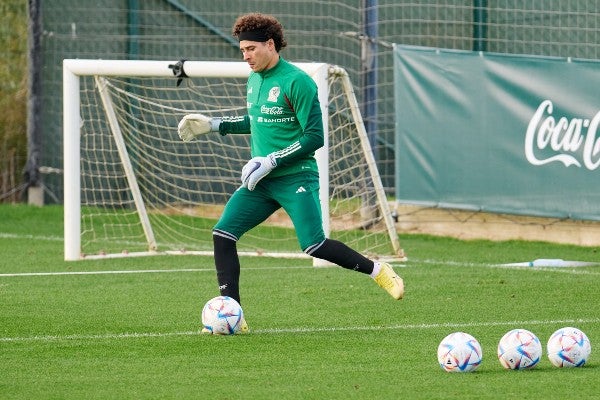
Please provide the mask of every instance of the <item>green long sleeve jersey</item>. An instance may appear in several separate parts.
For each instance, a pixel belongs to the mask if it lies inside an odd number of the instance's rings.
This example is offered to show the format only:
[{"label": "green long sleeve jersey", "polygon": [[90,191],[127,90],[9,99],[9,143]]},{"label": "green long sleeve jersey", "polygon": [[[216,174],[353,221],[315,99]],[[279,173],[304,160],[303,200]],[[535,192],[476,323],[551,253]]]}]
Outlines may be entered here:
[{"label": "green long sleeve jersey", "polygon": [[251,134],[251,157],[264,156],[274,152],[278,166],[268,175],[274,177],[309,171],[318,172],[314,152],[324,145],[324,136],[322,116],[316,83],[303,71],[280,57],[278,63],[269,70],[250,73],[247,84],[247,115],[237,118],[225,118],[219,128],[221,134]]}]

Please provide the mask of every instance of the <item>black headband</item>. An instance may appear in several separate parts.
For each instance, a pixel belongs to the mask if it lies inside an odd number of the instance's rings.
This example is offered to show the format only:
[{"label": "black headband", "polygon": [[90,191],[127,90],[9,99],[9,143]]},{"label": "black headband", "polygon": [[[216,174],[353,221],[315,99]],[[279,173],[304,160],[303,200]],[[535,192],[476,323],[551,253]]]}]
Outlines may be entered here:
[{"label": "black headband", "polygon": [[259,29],[257,30],[240,32],[238,36],[239,41],[247,40],[250,41],[261,42],[265,42],[269,40],[268,36],[267,38],[267,33],[265,29]]}]

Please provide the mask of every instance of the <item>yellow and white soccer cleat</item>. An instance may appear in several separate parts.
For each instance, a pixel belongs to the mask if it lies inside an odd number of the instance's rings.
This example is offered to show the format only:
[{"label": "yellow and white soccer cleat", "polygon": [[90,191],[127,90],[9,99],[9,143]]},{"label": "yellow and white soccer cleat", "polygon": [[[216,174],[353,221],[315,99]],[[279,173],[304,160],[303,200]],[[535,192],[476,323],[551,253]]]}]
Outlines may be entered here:
[{"label": "yellow and white soccer cleat", "polygon": [[403,298],[404,292],[404,284],[402,278],[396,274],[396,273],[390,265],[386,263],[381,263],[381,268],[378,274],[374,279],[378,285],[387,291],[394,299],[399,300]]},{"label": "yellow and white soccer cleat", "polygon": [[244,317],[242,317],[242,319],[240,322],[240,329],[238,333],[244,334],[249,332],[249,328],[247,323]]}]

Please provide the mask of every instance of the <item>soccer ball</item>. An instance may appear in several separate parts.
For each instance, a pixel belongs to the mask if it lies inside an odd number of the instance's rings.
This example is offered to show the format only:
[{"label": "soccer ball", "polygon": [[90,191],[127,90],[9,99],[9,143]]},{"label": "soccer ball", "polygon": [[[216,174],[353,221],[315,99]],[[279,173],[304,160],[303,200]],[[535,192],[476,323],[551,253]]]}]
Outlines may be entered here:
[{"label": "soccer ball", "polygon": [[529,369],[535,367],[540,360],[542,353],[542,346],[537,336],[528,330],[522,329],[513,329],[505,334],[500,340],[498,346],[498,357],[501,364],[505,369],[518,370]]},{"label": "soccer ball", "polygon": [[445,337],[439,344],[437,354],[439,364],[441,368],[448,372],[471,372],[477,369],[482,360],[482,350],[478,341],[472,336],[463,332],[454,332]]},{"label": "soccer ball", "polygon": [[243,311],[239,303],[233,298],[226,296],[218,296],[209,300],[204,306],[202,312],[202,323],[204,327],[213,334],[224,335],[229,335],[237,333],[240,329],[241,322],[243,319]]},{"label": "soccer ball", "polygon": [[579,367],[585,364],[591,352],[591,344],[586,334],[577,328],[570,327],[566,327],[556,330],[550,337],[547,344],[547,354],[550,361],[555,367]]}]

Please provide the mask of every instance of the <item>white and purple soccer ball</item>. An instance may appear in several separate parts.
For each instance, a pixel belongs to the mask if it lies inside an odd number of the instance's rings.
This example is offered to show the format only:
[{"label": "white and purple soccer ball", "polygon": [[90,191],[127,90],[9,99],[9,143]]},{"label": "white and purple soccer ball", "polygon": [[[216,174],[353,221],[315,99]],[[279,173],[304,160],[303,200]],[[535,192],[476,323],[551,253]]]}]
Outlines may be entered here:
[{"label": "white and purple soccer ball", "polygon": [[505,368],[511,370],[519,370],[530,369],[536,366],[540,361],[542,354],[542,346],[538,337],[531,332],[525,329],[513,329],[505,334],[499,341],[497,352],[500,364]]},{"label": "white and purple soccer ball", "polygon": [[240,331],[241,325],[243,318],[243,311],[239,303],[233,298],[226,296],[218,296],[209,300],[204,306],[202,312],[202,326],[213,334],[222,335],[231,335]]},{"label": "white and purple soccer ball", "polygon": [[476,370],[482,362],[482,350],[479,342],[472,335],[462,332],[455,332],[446,336],[439,344],[437,352],[438,361],[441,368],[448,372],[471,372]]},{"label": "white and purple soccer ball", "polygon": [[557,367],[564,368],[581,367],[586,363],[591,351],[591,345],[590,341],[584,332],[574,327],[565,327],[555,331],[550,337],[547,344],[547,355],[551,363]]}]

